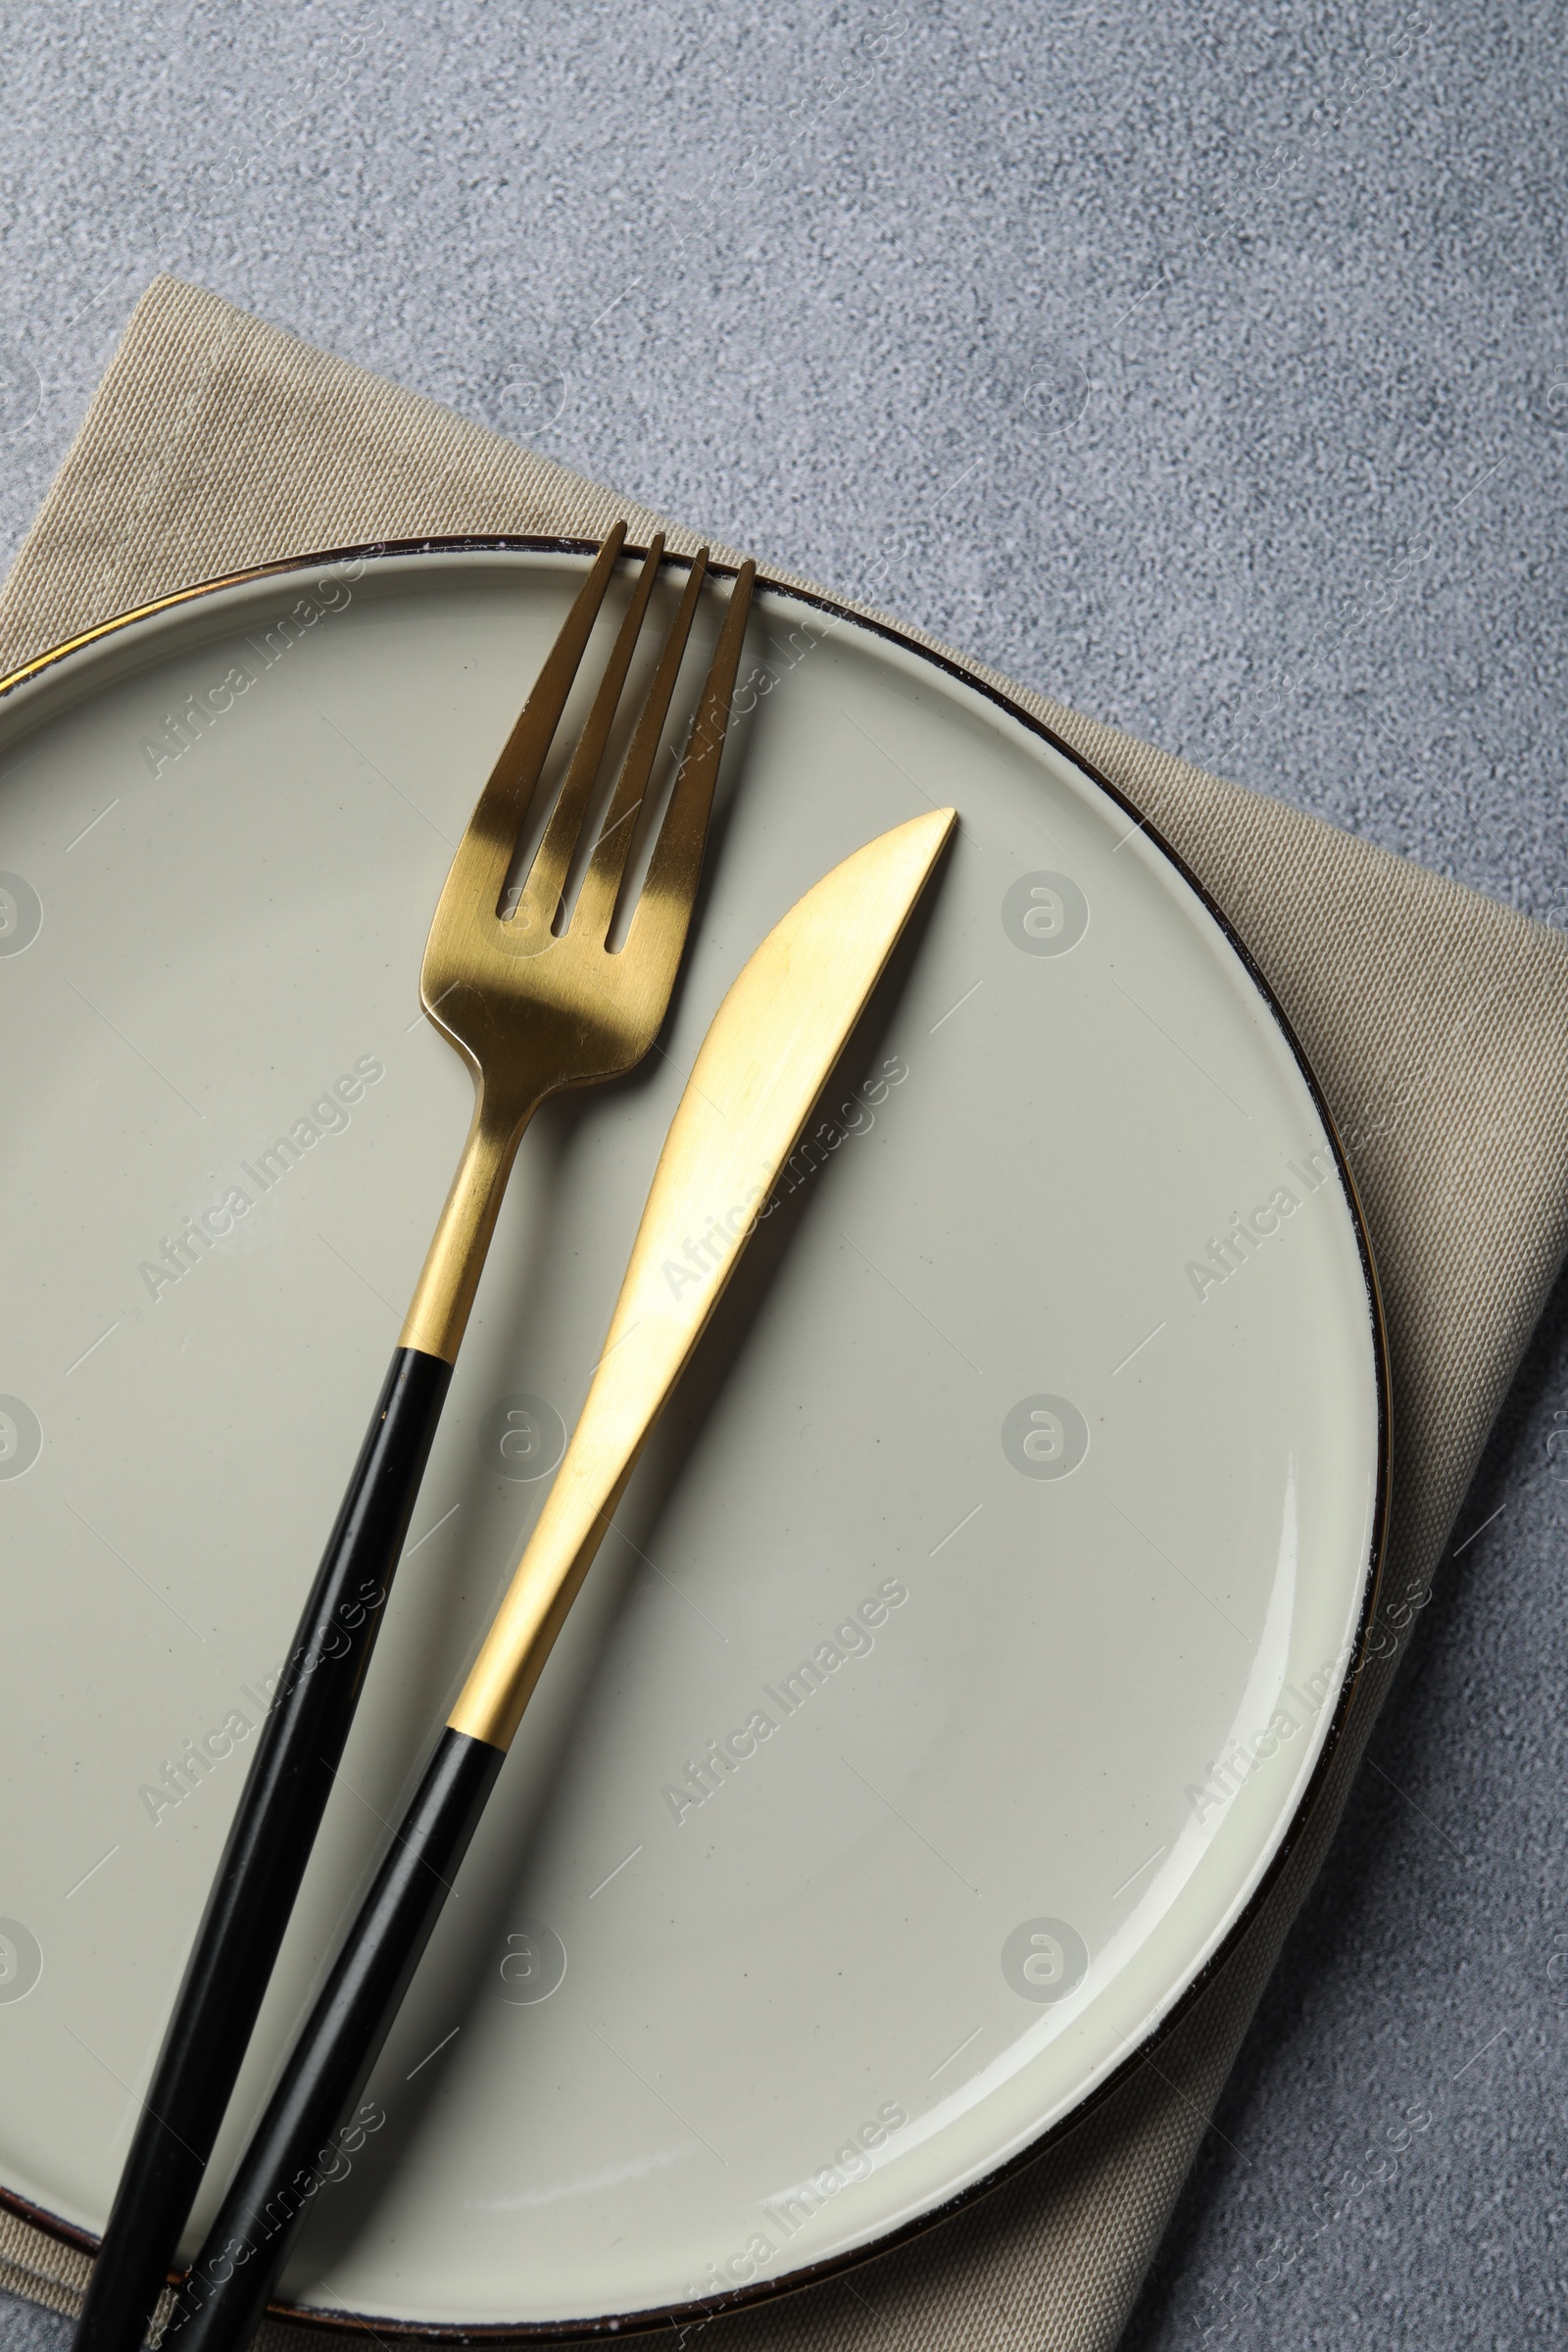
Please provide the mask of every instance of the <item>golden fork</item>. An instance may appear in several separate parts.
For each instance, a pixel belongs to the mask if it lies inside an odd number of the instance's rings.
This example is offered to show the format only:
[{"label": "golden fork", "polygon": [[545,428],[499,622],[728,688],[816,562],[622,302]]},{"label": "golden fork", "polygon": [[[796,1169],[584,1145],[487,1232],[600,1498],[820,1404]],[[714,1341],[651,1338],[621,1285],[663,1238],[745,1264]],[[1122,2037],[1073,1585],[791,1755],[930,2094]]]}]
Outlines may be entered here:
[{"label": "golden fork", "polygon": [[501,912],[515,848],[625,537],[617,523],[603,546],[473,811],[436,908],[420,975],[424,1009],[469,1064],[476,1094],[471,1128],[374,1414],[259,1742],[122,2174],[74,2341],[85,2352],[139,2352],[239,2071],[353,1716],[513,1162],[525,1125],[545,1096],[629,1071],[648,1052],[663,1019],[691,917],[755,573],[749,563],[736,577],[690,736],[622,949],[609,949],[627,865],[707,570],[706,549],[693,560],[679,609],[659,656],[576,904],[564,921],[564,894],[663,553],[662,536],[654,538],[514,913]]},{"label": "golden fork", "polygon": [[402,1345],[452,1362],[462,1339],[506,1182],[523,1127],[546,1094],[627,1071],[646,1054],[663,1018],[689,924],[754,572],[748,564],[738,579],[705,690],[680,783],[655,846],[629,937],[618,956],[606,951],[626,861],[703,581],[708,551],[697,556],[638,722],[567,932],[557,937],[553,925],[662,556],[663,540],[656,537],[515,912],[508,919],[497,912],[518,835],[620,543],[617,524],[556,644],[458,849],[432,925],[420,979],[424,1008],[467,1061],[475,1081],[475,1107],[467,1144],[402,1333]]}]

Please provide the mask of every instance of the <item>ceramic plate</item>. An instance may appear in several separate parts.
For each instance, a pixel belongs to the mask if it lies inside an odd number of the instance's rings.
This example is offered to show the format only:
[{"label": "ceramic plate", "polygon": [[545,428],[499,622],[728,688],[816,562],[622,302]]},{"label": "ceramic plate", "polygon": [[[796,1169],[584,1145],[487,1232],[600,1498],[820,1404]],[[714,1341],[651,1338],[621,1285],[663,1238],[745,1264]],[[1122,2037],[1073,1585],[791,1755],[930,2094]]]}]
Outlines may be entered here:
[{"label": "ceramic plate", "polygon": [[[1351,1671],[1382,1523],[1381,1348],[1366,1254],[1320,1100],[1275,1006],[1213,910],[1124,805],[1019,711],[892,635],[773,590],[756,608],[691,954],[661,1046],[630,1080],[549,1107],[525,1139],[354,1736],[214,2170],[231,2162],[461,1682],[585,1394],[663,1133],[708,1022],[739,966],[798,897],[849,851],[936,802],[959,807],[958,838],[639,1472],[541,1687],[372,2083],[375,2123],[318,2200],[282,2287],[289,2305],[380,2328],[557,2329],[763,2292],[888,2241],[1017,2161],[1136,2060],[1244,1920],[1307,1802]],[[273,1678],[368,1415],[467,1122],[468,1076],[417,1008],[421,946],[456,840],[588,560],[571,547],[469,542],[312,563],[218,586],[68,651],[0,698],[0,1007],[6,1065],[0,1416],[6,1826],[0,1954],[0,2183],[65,2233],[98,2231]]]}]

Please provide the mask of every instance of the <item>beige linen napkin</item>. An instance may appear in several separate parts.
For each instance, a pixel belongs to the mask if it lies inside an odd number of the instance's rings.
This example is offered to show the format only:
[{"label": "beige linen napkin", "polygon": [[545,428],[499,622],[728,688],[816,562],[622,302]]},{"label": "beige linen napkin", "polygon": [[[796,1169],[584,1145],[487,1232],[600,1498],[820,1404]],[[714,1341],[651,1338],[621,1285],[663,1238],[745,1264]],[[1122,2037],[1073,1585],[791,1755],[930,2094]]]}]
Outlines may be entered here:
[{"label": "beige linen napkin", "polygon": [[[1426,1592],[1490,1427],[1563,1254],[1568,1232],[1568,941],[1492,902],[967,664],[1007,691],[1097,764],[1159,827],[1227,912],[1278,994],[1316,1069],[1350,1157],[1376,1251],[1392,1348],[1395,1504],[1380,1614],[1383,1655],[1364,1669],[1319,1802],[1245,1939],[1152,2057],[1047,2154],[964,2212],[842,2279],[713,2320],[704,2332],[714,2352],[1107,2352],[1117,2339],[1284,1937],[1320,1865],[1411,1618],[1397,1604]],[[459,533],[597,536],[623,515],[635,540],[662,518],[414,395],[308,347],[196,288],[163,277],[145,295],[0,597],[0,672],[103,618],[176,587],[269,559],[391,538]],[[61,2313],[77,2309],[89,2261],[18,2218],[0,2215],[0,2281]],[[320,2335],[269,2323],[263,2352],[319,2352]],[[678,550],[698,544],[690,531],[665,525]]]}]

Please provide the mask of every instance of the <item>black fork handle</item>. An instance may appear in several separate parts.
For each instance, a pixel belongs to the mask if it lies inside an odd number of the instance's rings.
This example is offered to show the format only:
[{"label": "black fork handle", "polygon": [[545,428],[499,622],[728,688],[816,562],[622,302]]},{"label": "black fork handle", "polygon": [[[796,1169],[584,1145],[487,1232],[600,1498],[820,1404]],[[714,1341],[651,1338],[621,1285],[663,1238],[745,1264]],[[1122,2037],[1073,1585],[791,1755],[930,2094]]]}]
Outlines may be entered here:
[{"label": "black fork handle", "polygon": [[346,2175],[368,2128],[359,2102],[506,1756],[503,1749],[448,1728],[442,1738],[241,2161],[178,2298],[163,2342],[166,2352],[244,2352],[294,2240],[318,2192]]},{"label": "black fork handle", "polygon": [[74,2341],[74,2352],[139,2352],[157,2299],[172,2275],[178,2245],[246,2051],[350,1729],[448,1388],[453,1367],[435,1355],[401,1348],[396,1351],[259,1740],[179,1990],[115,2199]]}]

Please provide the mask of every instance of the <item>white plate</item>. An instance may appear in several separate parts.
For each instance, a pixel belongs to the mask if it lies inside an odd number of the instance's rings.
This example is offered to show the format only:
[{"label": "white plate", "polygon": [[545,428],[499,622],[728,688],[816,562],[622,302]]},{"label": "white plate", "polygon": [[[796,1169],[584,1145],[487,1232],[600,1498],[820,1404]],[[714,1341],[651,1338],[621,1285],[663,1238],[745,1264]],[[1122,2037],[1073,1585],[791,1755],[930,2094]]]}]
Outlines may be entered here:
[{"label": "white plate", "polygon": [[[594,2322],[760,2291],[887,2240],[1018,2159],[1134,2059],[1236,1931],[1300,1815],[1349,1674],[1382,1524],[1381,1348],[1362,1243],[1318,1099],[1277,1011],[1212,911],[1122,804],[1015,710],[890,636],[774,591],[760,597],[688,968],[660,1049],[630,1081],[554,1105],[525,1140],[362,1711],[214,2172],[232,2159],[512,1569],[591,1370],[682,1075],[728,982],[770,925],[840,857],[936,800],[959,806],[963,834],[826,1103],[831,1149],[758,1238],[627,1498],[549,1670],[371,2086],[382,2122],[318,2203],[283,2286],[291,2305],[436,2329]],[[100,2230],[265,1698],[332,1517],[466,1125],[468,1077],[417,1010],[419,952],[454,842],[586,563],[577,551],[436,547],[251,577],[129,622],[10,690],[0,710],[0,994],[7,1069],[0,1366],[5,1640],[0,2183],[69,2232]],[[515,1398],[542,1399],[543,1450],[508,1461],[500,1436]],[[216,1234],[174,1281],[154,1268],[189,1218]],[[203,1740],[179,1801],[157,1785]]]}]

